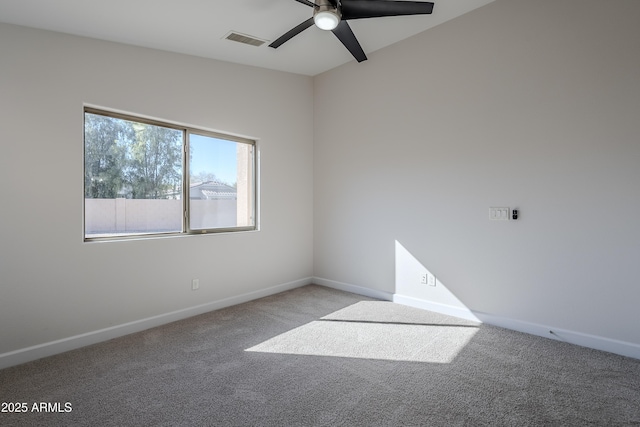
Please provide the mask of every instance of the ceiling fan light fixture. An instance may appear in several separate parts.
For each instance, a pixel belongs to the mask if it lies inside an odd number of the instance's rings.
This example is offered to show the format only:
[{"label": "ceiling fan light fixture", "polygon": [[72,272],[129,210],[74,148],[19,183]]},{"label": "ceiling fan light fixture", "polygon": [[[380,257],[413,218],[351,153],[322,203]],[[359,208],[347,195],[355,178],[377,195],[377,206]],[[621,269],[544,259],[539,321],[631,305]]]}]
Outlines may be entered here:
[{"label": "ceiling fan light fixture", "polygon": [[313,17],[315,25],[319,28],[323,30],[331,30],[335,29],[338,25],[341,18],[337,8],[333,7],[330,3],[326,2],[321,2],[318,8],[314,11],[314,15]]}]

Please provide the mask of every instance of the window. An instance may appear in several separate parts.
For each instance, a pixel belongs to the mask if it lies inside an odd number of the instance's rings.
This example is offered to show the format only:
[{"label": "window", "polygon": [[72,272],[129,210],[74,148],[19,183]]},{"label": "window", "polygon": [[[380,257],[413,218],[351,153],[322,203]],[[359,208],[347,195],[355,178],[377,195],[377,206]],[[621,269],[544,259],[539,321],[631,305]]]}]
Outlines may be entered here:
[{"label": "window", "polygon": [[256,181],[255,166],[256,146],[252,140],[89,108],[85,108],[84,117],[84,232],[86,240],[163,235],[255,230]]}]

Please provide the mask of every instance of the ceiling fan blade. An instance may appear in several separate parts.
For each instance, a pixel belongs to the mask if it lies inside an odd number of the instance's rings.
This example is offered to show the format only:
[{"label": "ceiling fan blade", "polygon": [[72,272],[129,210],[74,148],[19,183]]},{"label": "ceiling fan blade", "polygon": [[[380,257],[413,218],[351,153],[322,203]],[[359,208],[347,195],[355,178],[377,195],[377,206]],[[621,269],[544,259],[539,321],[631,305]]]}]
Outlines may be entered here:
[{"label": "ceiling fan blade", "polygon": [[317,7],[319,7],[316,4],[308,0],[294,0],[302,4],[304,4],[308,6],[316,8]]},{"label": "ceiling fan blade", "polygon": [[277,48],[292,38],[313,25],[315,24],[313,18],[309,18],[309,19],[298,25],[277,39],[268,46],[276,49]]},{"label": "ceiling fan blade", "polygon": [[433,9],[434,3],[430,2],[408,1],[374,0],[342,0],[341,4],[342,18],[346,20],[368,18],[409,15],[431,14]]},{"label": "ceiling fan blade", "polygon": [[350,27],[346,21],[342,20],[335,29],[331,30],[336,36],[350,52],[358,62],[361,62],[367,60],[367,58],[364,52]]}]

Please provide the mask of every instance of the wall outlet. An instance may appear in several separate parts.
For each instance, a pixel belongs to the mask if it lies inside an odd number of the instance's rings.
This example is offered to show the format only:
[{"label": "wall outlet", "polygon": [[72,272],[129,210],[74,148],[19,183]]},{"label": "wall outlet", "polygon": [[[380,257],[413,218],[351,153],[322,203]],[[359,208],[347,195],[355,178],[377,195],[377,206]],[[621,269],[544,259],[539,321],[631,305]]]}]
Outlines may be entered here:
[{"label": "wall outlet", "polygon": [[436,286],[436,279],[434,275],[429,273],[427,276],[427,285],[430,286]]},{"label": "wall outlet", "polygon": [[434,275],[429,272],[422,272],[420,275],[420,283],[423,284],[430,286],[436,286],[436,280]]},{"label": "wall outlet", "polygon": [[192,282],[191,286],[194,291],[199,289],[199,279],[193,279]]}]

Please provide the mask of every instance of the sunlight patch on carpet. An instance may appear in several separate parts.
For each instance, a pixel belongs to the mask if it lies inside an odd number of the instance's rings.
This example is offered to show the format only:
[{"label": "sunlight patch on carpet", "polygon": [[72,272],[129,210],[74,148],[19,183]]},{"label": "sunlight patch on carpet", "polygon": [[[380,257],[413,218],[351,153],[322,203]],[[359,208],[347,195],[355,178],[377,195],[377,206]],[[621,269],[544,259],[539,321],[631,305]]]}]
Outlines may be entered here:
[{"label": "sunlight patch on carpet", "polygon": [[360,303],[282,334],[250,348],[245,351],[298,355],[337,357],[435,363],[451,363],[479,329],[476,323],[440,316],[436,318],[431,313],[387,302],[366,302]]}]

